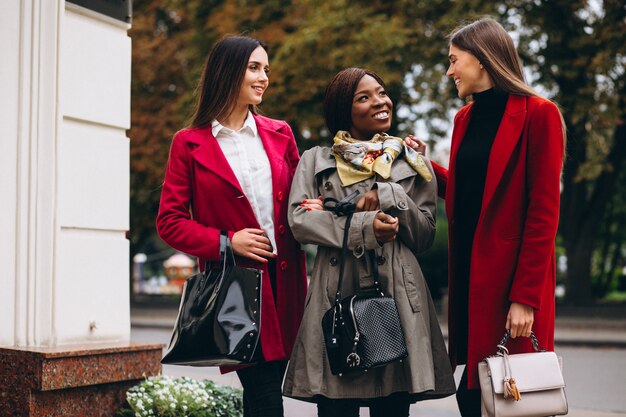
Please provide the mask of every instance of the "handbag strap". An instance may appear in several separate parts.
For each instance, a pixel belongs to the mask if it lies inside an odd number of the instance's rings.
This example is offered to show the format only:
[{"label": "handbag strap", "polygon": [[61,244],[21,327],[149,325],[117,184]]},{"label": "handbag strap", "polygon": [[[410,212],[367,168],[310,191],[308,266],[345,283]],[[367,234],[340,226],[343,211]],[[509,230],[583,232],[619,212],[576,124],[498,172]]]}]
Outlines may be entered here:
[{"label": "handbag strap", "polygon": [[379,295],[384,297],[384,295],[385,295],[380,286],[380,280],[379,275],[378,262],[376,258],[376,254],[374,250],[372,250],[368,252],[368,253],[372,267],[372,270],[374,278],[374,288]]},{"label": "handbag strap", "polygon": [[[222,230],[220,233],[220,261],[222,274],[219,276],[223,277],[227,264],[232,266],[236,265],[234,255],[231,244],[230,240],[226,231]],[[197,287],[197,291],[199,292],[203,290],[208,280],[208,277],[211,270],[209,267],[209,263],[208,259],[205,263],[205,268],[203,272],[201,281]],[[216,290],[221,286],[221,282],[216,285]]]},{"label": "handbag strap", "polygon": [[[505,345],[511,337],[510,330],[507,329],[503,337],[500,341],[497,346],[498,354],[502,355],[506,353],[508,355],[508,350]],[[531,331],[529,338],[530,338],[533,348],[536,352],[545,351],[545,349],[539,349],[539,342],[535,334]]]},{"label": "handbag strap", "polygon": [[342,249],[339,262],[339,275],[337,288],[336,292],[335,305],[339,305],[341,300],[341,291],[343,280],[345,259],[347,256],[348,249],[347,248],[347,243],[351,221],[353,213],[348,214],[346,219],[344,232],[342,245]]},{"label": "handbag strap", "polygon": [[339,306],[341,299],[341,291],[343,279],[345,259],[346,259],[348,250],[347,245],[352,216],[356,208],[356,204],[352,201],[360,194],[359,190],[357,190],[340,200],[329,197],[323,200],[324,209],[333,213],[340,217],[342,216],[346,216],[346,220],[344,230],[342,244],[342,249],[339,262],[339,275],[335,301],[335,306]]},{"label": "handbag strap", "polygon": [[223,266],[228,262],[229,265],[236,265],[234,254],[231,243],[230,239],[229,239],[227,231],[222,230],[220,233],[220,260]]},{"label": "handbag strap", "polygon": [[[339,262],[339,274],[335,300],[335,306],[340,306],[341,297],[341,290],[343,282],[345,260],[348,254],[348,249],[347,244],[352,216],[356,209],[356,205],[353,201],[360,194],[359,190],[357,190],[340,200],[329,197],[324,199],[323,203],[325,210],[330,211],[339,216],[346,216],[342,245],[342,249]],[[368,252],[368,257],[372,265],[372,270],[374,278],[374,288],[381,296],[385,296],[380,286],[378,265],[375,252],[373,250]]]}]

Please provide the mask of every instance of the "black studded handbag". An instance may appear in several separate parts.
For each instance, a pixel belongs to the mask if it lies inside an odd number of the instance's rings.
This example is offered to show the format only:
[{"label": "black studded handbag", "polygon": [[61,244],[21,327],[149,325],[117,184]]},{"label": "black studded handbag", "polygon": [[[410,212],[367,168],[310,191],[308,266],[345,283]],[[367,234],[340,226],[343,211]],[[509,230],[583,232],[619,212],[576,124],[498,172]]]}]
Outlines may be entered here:
[{"label": "black studded handbag", "polygon": [[[405,340],[395,300],[391,297],[385,296],[380,286],[378,268],[374,251],[368,251],[368,258],[371,262],[375,284],[374,288],[362,291],[356,294],[342,299],[341,294],[345,259],[347,255],[347,241],[354,205],[349,203],[358,193],[353,194],[338,202],[332,199],[325,199],[325,208],[338,214],[347,216],[340,259],[338,285],[334,304],[324,315],[321,322],[325,343],[325,347],[331,371],[334,375],[365,370],[386,365],[393,362],[402,360],[408,356]],[[330,206],[326,200],[330,200],[338,204]]]},{"label": "black studded handbag", "polygon": [[220,234],[220,264],[213,269],[208,264],[204,271],[189,278],[184,287],[177,318],[169,346],[161,361],[162,364],[169,364],[195,366],[209,366],[247,364],[262,361],[260,341],[261,311],[261,293],[262,271],[236,266],[230,242],[226,232]]}]

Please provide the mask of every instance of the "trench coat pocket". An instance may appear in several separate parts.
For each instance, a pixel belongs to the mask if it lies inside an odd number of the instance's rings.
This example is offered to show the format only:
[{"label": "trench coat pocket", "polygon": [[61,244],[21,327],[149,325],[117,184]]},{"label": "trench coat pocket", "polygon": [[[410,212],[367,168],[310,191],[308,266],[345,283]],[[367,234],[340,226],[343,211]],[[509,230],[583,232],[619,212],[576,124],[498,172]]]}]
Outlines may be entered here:
[{"label": "trench coat pocket", "polygon": [[402,265],[402,274],[405,291],[407,296],[408,300],[413,312],[416,313],[420,311],[420,301],[419,292],[416,285],[415,280],[415,276],[412,270],[411,272],[410,266]]}]

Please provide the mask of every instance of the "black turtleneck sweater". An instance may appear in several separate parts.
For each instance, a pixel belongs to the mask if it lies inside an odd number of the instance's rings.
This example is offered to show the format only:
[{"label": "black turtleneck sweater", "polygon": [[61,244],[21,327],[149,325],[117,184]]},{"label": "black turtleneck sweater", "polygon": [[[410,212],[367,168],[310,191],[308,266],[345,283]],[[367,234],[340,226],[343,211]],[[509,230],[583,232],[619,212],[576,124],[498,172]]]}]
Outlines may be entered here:
[{"label": "black turtleneck sweater", "polygon": [[455,300],[457,316],[456,323],[459,323],[459,360],[466,360],[467,326],[463,327],[463,323],[467,324],[469,279],[470,263],[474,234],[480,214],[490,152],[508,100],[508,94],[492,89],[473,94],[474,103],[470,116],[470,122],[457,154],[455,172],[455,224],[454,231],[455,245],[453,257],[455,272],[455,293],[459,295]]}]

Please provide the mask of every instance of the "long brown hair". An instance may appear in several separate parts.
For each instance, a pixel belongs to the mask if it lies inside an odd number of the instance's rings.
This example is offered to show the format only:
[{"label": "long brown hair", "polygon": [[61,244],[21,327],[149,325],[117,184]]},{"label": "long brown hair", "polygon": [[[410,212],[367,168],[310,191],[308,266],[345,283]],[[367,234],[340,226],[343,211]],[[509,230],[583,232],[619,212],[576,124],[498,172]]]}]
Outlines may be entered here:
[{"label": "long brown hair", "polygon": [[451,44],[460,49],[469,52],[477,58],[489,75],[494,84],[495,88],[509,94],[524,96],[540,96],[537,92],[526,83],[521,62],[512,38],[498,22],[491,18],[482,18],[469,24],[457,28],[448,37]]},{"label": "long brown hair", "polygon": [[[495,88],[509,94],[523,96],[540,96],[535,90],[526,83],[520,58],[512,38],[497,21],[489,17],[485,17],[468,24],[458,27],[448,36],[450,44],[475,56],[486,70],[494,84]],[[566,126],[559,108],[559,114],[561,119],[563,139],[566,143]]]},{"label": "long brown hair", "polygon": [[[251,37],[230,35],[223,38],[214,45],[210,52],[204,65],[203,72],[196,91],[197,100],[191,122],[192,127],[203,127],[211,124],[214,119],[228,117],[235,108],[250,57],[253,51],[260,46],[268,51],[267,44]],[[249,109],[254,115],[258,112],[256,106],[250,104]]]}]

